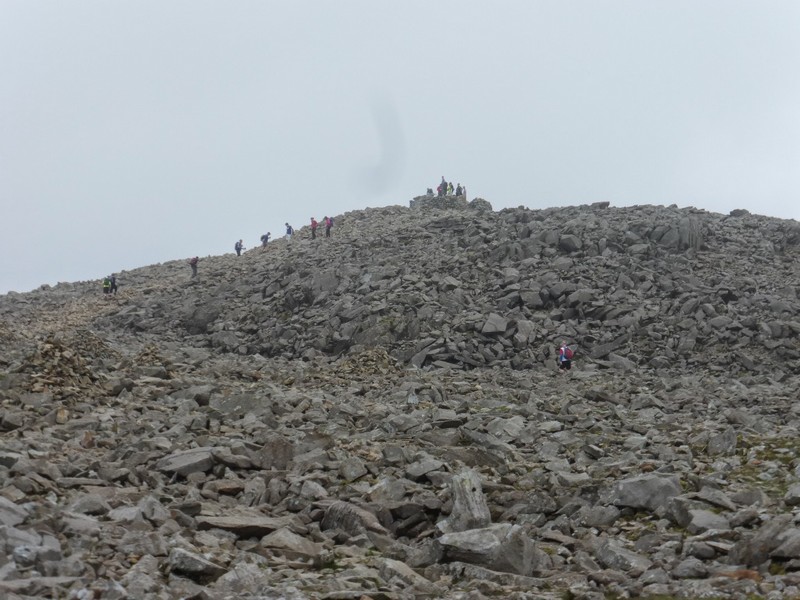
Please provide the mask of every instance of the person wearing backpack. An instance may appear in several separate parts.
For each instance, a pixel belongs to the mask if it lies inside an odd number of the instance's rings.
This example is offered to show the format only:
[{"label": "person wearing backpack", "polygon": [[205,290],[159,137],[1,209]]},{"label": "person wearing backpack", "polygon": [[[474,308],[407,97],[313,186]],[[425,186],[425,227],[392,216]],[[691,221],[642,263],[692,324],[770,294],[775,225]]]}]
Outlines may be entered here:
[{"label": "person wearing backpack", "polygon": [[563,341],[558,351],[558,355],[557,359],[558,365],[560,372],[564,372],[571,369],[571,364],[574,354],[573,350],[568,346],[566,341]]},{"label": "person wearing backpack", "polygon": [[241,256],[241,251],[244,249],[243,242],[241,239],[240,240],[236,242],[234,248],[237,255],[237,256]]},{"label": "person wearing backpack", "polygon": [[189,266],[191,267],[192,273],[191,278],[195,278],[197,275],[197,267],[199,260],[198,256],[191,258],[188,262]]},{"label": "person wearing backpack", "polygon": [[114,295],[116,296],[118,288],[115,274],[112,273],[109,277],[110,284],[110,288],[109,293]]},{"label": "person wearing backpack", "polygon": [[312,240],[316,238],[316,232],[318,225],[318,223],[315,218],[311,217],[310,222],[311,236]]},{"label": "person wearing backpack", "polygon": [[285,222],[286,232],[286,237],[287,241],[291,241],[292,236],[294,231],[293,232],[293,227],[287,222],[286,224]]},{"label": "person wearing backpack", "polygon": [[330,231],[333,225],[333,218],[331,217],[325,216],[323,221],[325,225],[325,237],[330,237]]},{"label": "person wearing backpack", "polygon": [[110,276],[107,276],[103,279],[102,284],[103,294],[107,296],[110,294],[111,288],[111,281]]}]

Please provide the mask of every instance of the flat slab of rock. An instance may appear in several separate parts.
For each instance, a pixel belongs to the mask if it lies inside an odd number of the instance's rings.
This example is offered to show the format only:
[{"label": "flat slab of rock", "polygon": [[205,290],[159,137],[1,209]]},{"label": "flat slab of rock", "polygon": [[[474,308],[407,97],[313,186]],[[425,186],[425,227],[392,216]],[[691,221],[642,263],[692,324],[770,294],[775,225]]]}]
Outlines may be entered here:
[{"label": "flat slab of rock", "polygon": [[220,529],[234,533],[240,538],[261,537],[289,525],[294,521],[292,517],[269,517],[259,513],[242,514],[227,516],[199,516],[195,518],[199,529]]},{"label": "flat slab of rock", "polygon": [[0,596],[5,597],[11,594],[22,594],[31,597],[51,597],[53,591],[60,589],[66,594],[66,590],[80,578],[75,577],[35,577],[29,578],[0,581]]},{"label": "flat slab of rock", "polygon": [[23,508],[2,496],[0,496],[0,525],[13,526],[21,523],[25,520],[27,513]]},{"label": "flat slab of rock", "polygon": [[323,545],[312,541],[293,532],[289,529],[285,527],[274,531],[263,538],[259,544],[263,547],[278,551],[281,554],[293,559],[313,559],[318,557],[323,553],[325,549]]},{"label": "flat slab of rock", "polygon": [[211,469],[215,463],[212,447],[201,447],[188,450],[180,451],[164,457],[157,462],[155,466],[160,471],[168,473],[175,473],[184,477],[192,473],[201,472],[205,472]]}]

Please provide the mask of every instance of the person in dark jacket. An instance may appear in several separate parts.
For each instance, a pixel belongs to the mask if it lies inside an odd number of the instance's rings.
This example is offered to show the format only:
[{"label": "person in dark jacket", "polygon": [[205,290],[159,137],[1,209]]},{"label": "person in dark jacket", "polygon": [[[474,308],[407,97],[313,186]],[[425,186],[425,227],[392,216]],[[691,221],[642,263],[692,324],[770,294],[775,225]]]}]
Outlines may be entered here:
[{"label": "person in dark jacket", "polygon": [[188,262],[188,263],[192,270],[192,274],[191,277],[194,278],[197,276],[197,267],[199,260],[198,256],[191,258]]}]

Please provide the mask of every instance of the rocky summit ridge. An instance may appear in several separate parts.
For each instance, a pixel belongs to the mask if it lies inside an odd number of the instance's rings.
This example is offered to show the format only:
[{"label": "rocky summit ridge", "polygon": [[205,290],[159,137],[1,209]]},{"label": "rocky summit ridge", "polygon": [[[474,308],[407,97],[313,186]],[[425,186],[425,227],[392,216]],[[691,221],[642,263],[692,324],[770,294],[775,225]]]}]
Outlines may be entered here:
[{"label": "rocky summit ridge", "polygon": [[[243,254],[201,257],[195,279],[184,259],[119,273],[119,295],[104,298],[97,281],[60,284],[0,297],[0,598],[205,599],[605,598],[641,597],[800,598],[800,408],[797,404],[800,372],[800,225],[736,210],[727,215],[663,206],[610,207],[607,203],[540,210],[521,208],[492,211],[488,201],[439,205],[422,197],[407,207],[368,208],[336,216],[331,238],[311,239],[307,228]],[[554,366],[555,347],[564,339],[576,347],[574,369],[563,375]]]}]

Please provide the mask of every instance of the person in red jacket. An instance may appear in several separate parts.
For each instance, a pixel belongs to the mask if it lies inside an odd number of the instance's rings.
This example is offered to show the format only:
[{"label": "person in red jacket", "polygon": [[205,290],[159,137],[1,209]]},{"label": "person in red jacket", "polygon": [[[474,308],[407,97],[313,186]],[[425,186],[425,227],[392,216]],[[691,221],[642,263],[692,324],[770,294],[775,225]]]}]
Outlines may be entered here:
[{"label": "person in red jacket", "polygon": [[314,219],[312,216],[310,225],[311,229],[311,235],[312,239],[316,239],[316,232],[318,225],[318,223],[315,218]]},{"label": "person in red jacket", "polygon": [[558,351],[558,355],[557,360],[559,369],[561,372],[565,372],[571,369],[571,363],[573,356],[573,350],[568,346],[566,341],[563,341],[561,346]]}]

